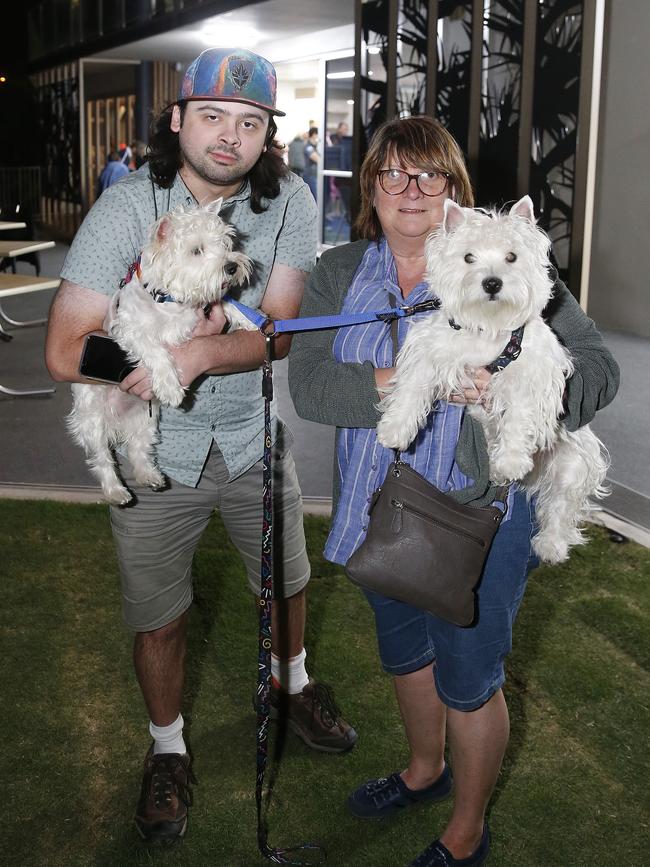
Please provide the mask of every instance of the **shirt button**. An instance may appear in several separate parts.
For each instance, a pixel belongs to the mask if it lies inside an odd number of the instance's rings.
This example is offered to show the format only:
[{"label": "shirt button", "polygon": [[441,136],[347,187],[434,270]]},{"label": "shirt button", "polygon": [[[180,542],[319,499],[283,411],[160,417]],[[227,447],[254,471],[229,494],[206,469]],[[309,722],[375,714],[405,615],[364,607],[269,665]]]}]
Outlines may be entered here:
[{"label": "shirt button", "polygon": [[215,393],[217,389],[216,385],[212,385],[210,390],[213,394]]},{"label": "shirt button", "polygon": [[214,432],[216,429],[216,424],[211,424],[210,426],[210,430]]},{"label": "shirt button", "polygon": [[362,528],[363,531],[367,531],[368,528],[367,525],[363,525]]},{"label": "shirt button", "polygon": [[372,464],[371,467],[372,470],[376,470],[377,469],[377,465],[376,464]]}]

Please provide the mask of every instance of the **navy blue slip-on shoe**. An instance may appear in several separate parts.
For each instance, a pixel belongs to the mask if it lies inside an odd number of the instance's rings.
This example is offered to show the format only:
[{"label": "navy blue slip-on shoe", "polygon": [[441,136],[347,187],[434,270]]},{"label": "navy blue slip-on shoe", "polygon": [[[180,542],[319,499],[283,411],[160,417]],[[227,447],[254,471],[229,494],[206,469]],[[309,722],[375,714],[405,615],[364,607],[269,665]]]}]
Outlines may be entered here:
[{"label": "navy blue slip-on shoe", "polygon": [[483,833],[478,847],[469,857],[462,859],[455,859],[441,841],[436,840],[413,861],[407,867],[478,867],[486,861],[490,848],[490,838],[488,826],[484,824]]},{"label": "navy blue slip-on shoe", "polygon": [[419,803],[436,801],[448,797],[452,788],[452,780],[449,767],[445,764],[443,771],[438,779],[424,790],[410,790],[397,772],[388,777],[369,781],[353,792],[348,798],[347,805],[350,812],[357,818],[381,819],[392,816],[404,809]]}]

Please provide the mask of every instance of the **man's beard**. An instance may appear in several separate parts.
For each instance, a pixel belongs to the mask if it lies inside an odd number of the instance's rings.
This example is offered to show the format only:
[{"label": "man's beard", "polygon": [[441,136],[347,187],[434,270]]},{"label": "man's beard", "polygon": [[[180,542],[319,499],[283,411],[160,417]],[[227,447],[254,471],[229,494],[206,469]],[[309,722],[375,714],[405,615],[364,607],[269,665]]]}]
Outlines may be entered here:
[{"label": "man's beard", "polygon": [[245,169],[237,162],[229,166],[224,165],[220,165],[212,160],[208,152],[203,156],[200,162],[194,159],[191,155],[181,152],[182,163],[187,165],[200,177],[207,182],[227,186],[244,180],[250,169]]}]

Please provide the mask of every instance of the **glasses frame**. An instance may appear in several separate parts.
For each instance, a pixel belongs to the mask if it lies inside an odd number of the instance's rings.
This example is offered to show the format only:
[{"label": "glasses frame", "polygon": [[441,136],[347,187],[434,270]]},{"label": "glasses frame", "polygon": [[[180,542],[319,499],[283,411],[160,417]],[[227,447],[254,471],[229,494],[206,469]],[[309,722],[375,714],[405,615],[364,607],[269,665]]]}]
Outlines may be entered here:
[{"label": "glasses frame", "polygon": [[[419,179],[422,175],[430,173],[426,171],[415,174],[410,174],[401,169],[392,168],[379,170],[377,174],[380,186],[385,193],[392,196],[401,195],[407,191],[412,180],[415,180],[417,188],[422,195],[429,197],[436,197],[442,195],[448,187],[451,176],[449,173],[435,170],[437,174],[445,177],[445,184],[440,192],[434,194],[426,193],[421,187],[419,183]],[[383,176],[392,171],[399,171],[408,178],[407,183],[402,190],[393,192],[386,190],[383,183]]]}]

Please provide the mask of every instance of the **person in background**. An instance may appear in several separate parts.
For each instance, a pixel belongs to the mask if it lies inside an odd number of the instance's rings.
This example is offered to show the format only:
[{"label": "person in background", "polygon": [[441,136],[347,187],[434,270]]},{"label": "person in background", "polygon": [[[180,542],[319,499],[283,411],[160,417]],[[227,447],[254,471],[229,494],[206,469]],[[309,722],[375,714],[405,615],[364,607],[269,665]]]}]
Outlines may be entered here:
[{"label": "person in background", "polygon": [[331,134],[330,139],[332,145],[339,145],[342,143],[343,139],[349,136],[349,124],[344,121],[339,123],[335,132]]},{"label": "person in background", "polygon": [[108,156],[106,165],[98,177],[96,195],[97,199],[104,190],[129,174],[129,170],[121,158],[119,153],[115,151],[111,151]]},{"label": "person in background", "polygon": [[289,169],[300,177],[303,177],[304,171],[304,150],[307,137],[307,133],[296,133],[295,137],[290,143],[288,147],[288,161]]},{"label": "person in background", "polygon": [[[264,426],[261,365],[265,357],[265,339],[259,331],[229,331],[221,306],[215,304],[196,327],[191,340],[170,349],[189,397],[180,408],[162,407],[156,460],[170,482],[164,490],[154,491],[137,483],[128,460],[120,458],[120,473],[137,498],[128,508],[109,508],[122,582],[123,618],[134,633],[134,667],[149,716],[150,745],[144,761],[142,787],[134,822],[145,841],[171,844],[185,836],[194,780],[181,711],[184,695],[186,632],[193,596],[192,563],[196,548],[215,510],[219,511],[230,538],[244,562],[248,588],[259,597],[263,516],[262,489]],[[155,119],[148,163],[101,196],[81,225],[62,268],[62,282],[50,311],[46,348],[47,367],[56,381],[80,382],[79,361],[86,334],[101,330],[112,299],[130,265],[135,262],[155,222],[171,209],[223,199],[227,220],[237,231],[242,251],[255,262],[254,272],[241,294],[242,302],[280,320],[297,315],[306,277],[316,258],[317,210],[305,183],[286,169],[276,137],[276,72],[266,59],[244,49],[206,49],[185,71],[177,101]],[[306,587],[311,574],[304,535],[302,497],[291,452],[292,434],[272,411],[275,538],[271,709],[312,749],[330,753],[348,752],[358,739],[354,729],[342,719],[330,688],[308,676],[304,644]],[[153,396],[150,372],[140,365],[119,384],[123,392],[148,402]],[[289,351],[290,337],[274,340],[274,357],[283,359]],[[240,696],[242,711],[252,712],[249,696]],[[215,740],[212,748],[229,751],[228,740]]]},{"label": "person in background", "polygon": [[143,142],[139,140],[135,140],[131,145],[132,157],[132,162],[135,170],[139,169],[147,160],[147,145]]},{"label": "person in background", "polygon": [[303,148],[304,164],[304,168],[303,177],[310,189],[315,200],[317,200],[317,186],[318,164],[320,160],[320,154],[318,150],[319,138],[319,132],[317,127],[311,126],[308,131],[308,136]]},{"label": "person in background", "polygon": [[[522,491],[509,494],[509,510],[496,535],[478,589],[478,620],[469,628],[458,627],[413,607],[369,591],[365,594],[374,613],[381,663],[392,676],[410,752],[408,766],[399,772],[379,767],[380,775],[356,788],[347,799],[348,810],[358,819],[383,819],[451,795],[453,783],[454,805],[449,820],[434,840],[408,867],[477,867],[487,859],[491,842],[484,814],[498,777],[509,736],[509,716],[502,689],[505,678],[504,663],[511,648],[512,628],[534,560],[530,545],[535,510]],[[442,222],[446,198],[471,208],[474,198],[461,150],[451,134],[434,119],[422,116],[385,122],[374,134],[360,173],[361,206],[356,228],[359,241],[324,252],[308,281],[300,316],[322,316],[385,309],[392,305],[416,304],[427,299],[425,240]],[[337,427],[333,517],[324,557],[343,566],[365,538],[372,495],[384,479],[395,454],[377,443],[378,406],[394,372],[391,329],[377,320],[359,327],[297,333],[289,358],[289,385],[299,416]],[[491,374],[485,369],[473,372],[473,384],[449,402],[439,402],[402,459],[456,501],[484,505],[494,500],[495,489],[489,480],[487,451],[479,423],[464,411],[466,404],[479,402]],[[566,382],[564,425],[571,431],[589,422],[617,393],[619,369],[595,328],[562,282],[557,279],[544,317],[573,357],[575,372]],[[397,342],[402,344],[409,321],[399,318]],[[450,767],[445,760],[445,741],[450,745]],[[444,316],[444,310],[418,315]]]}]

